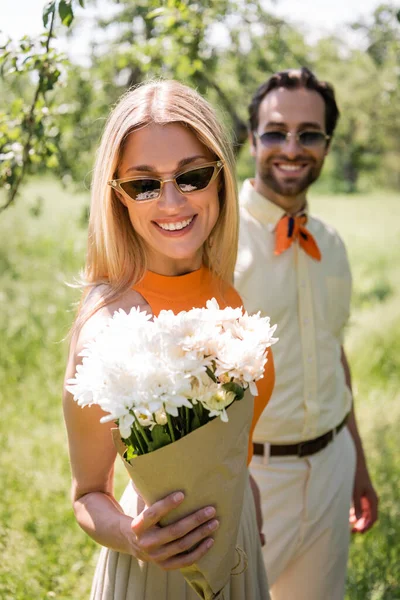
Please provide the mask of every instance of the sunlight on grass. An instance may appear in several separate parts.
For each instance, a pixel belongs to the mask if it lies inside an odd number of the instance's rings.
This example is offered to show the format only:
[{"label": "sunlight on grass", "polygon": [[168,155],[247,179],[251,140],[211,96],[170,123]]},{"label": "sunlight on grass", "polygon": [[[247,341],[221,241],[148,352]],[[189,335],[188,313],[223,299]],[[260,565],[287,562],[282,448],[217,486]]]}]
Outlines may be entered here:
[{"label": "sunlight on grass", "polygon": [[352,369],[357,415],[371,472],[380,497],[380,521],[368,535],[353,538],[350,554],[347,600],[397,600],[400,596],[400,492],[398,484],[400,461],[398,450],[398,433],[400,426],[400,198],[394,194],[376,193],[366,196],[312,197],[311,204],[314,212],[337,228],[346,243],[353,272],[354,283],[352,315],[348,327],[345,345],[349,355]]},{"label": "sunlight on grass", "polygon": [[[2,306],[0,321],[0,358],[2,422],[2,455],[0,469],[2,500],[0,507],[0,596],[2,600],[41,600],[52,598],[75,600],[88,597],[98,547],[76,526],[69,499],[70,476],[60,397],[68,343],[63,342],[73,319],[72,303],[78,300],[79,292],[66,286],[64,282],[72,282],[83,264],[86,245],[86,216],[87,194],[74,194],[49,180],[37,180],[27,186],[17,204],[0,216],[0,299]],[[379,525],[367,535],[352,541],[347,600],[394,600],[400,598],[400,495],[398,487],[400,464],[397,444],[400,419],[400,201],[394,194],[376,193],[366,196],[312,196],[312,210],[338,229],[347,245],[354,275],[353,310],[346,341],[352,367],[358,416],[372,473],[381,496],[381,517]],[[122,464],[117,461],[116,496],[120,495],[127,479]]]}]

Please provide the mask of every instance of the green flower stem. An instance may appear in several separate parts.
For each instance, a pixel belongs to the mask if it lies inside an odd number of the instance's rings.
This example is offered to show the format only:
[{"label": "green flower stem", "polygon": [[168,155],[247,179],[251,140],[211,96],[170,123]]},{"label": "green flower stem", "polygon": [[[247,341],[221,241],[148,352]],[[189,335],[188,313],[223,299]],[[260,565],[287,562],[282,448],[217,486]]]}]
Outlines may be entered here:
[{"label": "green flower stem", "polygon": [[166,412],[168,424],[168,426],[172,441],[176,441],[176,440],[170,414],[167,412]]},{"label": "green flower stem", "polygon": [[137,431],[136,432],[134,426],[131,431],[131,438],[135,440],[135,443],[132,444],[136,447],[134,448],[139,448],[140,454],[145,454],[146,452],[145,447],[144,447],[139,435]]},{"label": "green flower stem", "polygon": [[206,372],[207,374],[214,383],[218,382],[217,381],[217,379],[213,371],[208,367],[206,367]]},{"label": "green flower stem", "polygon": [[145,450],[138,435],[133,427],[131,431],[130,441],[135,450],[135,452],[138,448],[141,454],[145,454]]},{"label": "green flower stem", "polygon": [[199,412],[198,405],[199,407],[199,402],[195,403],[197,404],[193,404],[193,411],[196,417],[197,416],[199,419]]},{"label": "green flower stem", "polygon": [[189,434],[190,428],[189,409],[187,406],[184,407],[185,411],[185,435]]},{"label": "green flower stem", "polygon": [[204,408],[201,402],[198,403],[199,409],[199,418],[201,423],[202,423],[203,425],[202,420],[204,416]]},{"label": "green flower stem", "polygon": [[[145,431],[143,427],[140,423],[135,413],[133,412],[134,417],[137,425],[138,431],[141,435],[146,445],[147,452],[149,452],[149,442]],[[146,453],[146,449],[142,452],[145,454]],[[138,436],[137,435],[139,441],[139,434]]]}]

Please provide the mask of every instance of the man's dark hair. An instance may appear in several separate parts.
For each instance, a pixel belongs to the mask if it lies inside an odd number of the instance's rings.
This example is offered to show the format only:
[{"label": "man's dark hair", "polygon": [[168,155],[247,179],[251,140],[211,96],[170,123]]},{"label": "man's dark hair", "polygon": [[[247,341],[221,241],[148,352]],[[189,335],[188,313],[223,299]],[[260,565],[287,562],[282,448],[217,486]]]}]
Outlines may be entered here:
[{"label": "man's dark hair", "polygon": [[320,81],[308,68],[303,67],[300,69],[293,69],[277,72],[258,88],[254,95],[248,108],[249,112],[249,124],[251,132],[256,131],[259,123],[259,106],[267,94],[274,89],[281,88],[291,89],[304,88],[315,91],[321,95],[325,104],[325,126],[327,135],[332,136],[334,131],[340,114],[336,102],[334,89],[332,85],[324,81]]}]

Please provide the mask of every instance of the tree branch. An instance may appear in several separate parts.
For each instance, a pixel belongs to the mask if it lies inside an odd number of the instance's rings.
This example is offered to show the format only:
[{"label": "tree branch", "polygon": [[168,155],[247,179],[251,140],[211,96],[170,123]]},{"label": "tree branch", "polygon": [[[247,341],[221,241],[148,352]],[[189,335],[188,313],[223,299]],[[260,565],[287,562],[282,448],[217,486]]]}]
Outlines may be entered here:
[{"label": "tree branch", "polygon": [[238,155],[243,145],[247,138],[247,132],[248,134],[246,123],[240,118],[226,94],[214,80],[209,79],[207,75],[203,72],[199,72],[198,76],[203,79],[205,83],[216,91],[221,102],[229,114],[232,120],[235,137],[234,149],[235,155]]},{"label": "tree branch", "polygon": [[[29,154],[31,147],[31,141],[34,133],[35,113],[36,105],[40,95],[45,69],[42,63],[42,65],[39,74],[39,79],[32,103],[31,104],[28,116],[26,120],[28,132],[28,136],[25,143],[23,151],[22,167],[18,177],[10,189],[8,200],[0,208],[0,213],[7,209],[14,201],[17,195],[20,186],[23,180],[29,160]],[[51,19],[50,26],[45,48],[47,55],[50,49],[50,42],[53,36],[53,32],[56,13],[55,8],[51,14]]]}]

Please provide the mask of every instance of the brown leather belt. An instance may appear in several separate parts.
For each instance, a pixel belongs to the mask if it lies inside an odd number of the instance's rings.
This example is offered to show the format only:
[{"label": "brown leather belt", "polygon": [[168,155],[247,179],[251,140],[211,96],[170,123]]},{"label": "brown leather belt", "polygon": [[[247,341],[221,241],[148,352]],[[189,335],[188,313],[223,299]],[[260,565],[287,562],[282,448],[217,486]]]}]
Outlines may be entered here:
[{"label": "brown leather belt", "polygon": [[[347,414],[342,422],[337,427],[314,439],[294,444],[276,445],[272,443],[269,447],[269,456],[287,456],[294,455],[299,457],[303,457],[315,454],[325,448],[329,444],[345,425],[349,416]],[[253,443],[254,454],[258,456],[264,456],[264,449],[265,445],[261,443]]]}]

